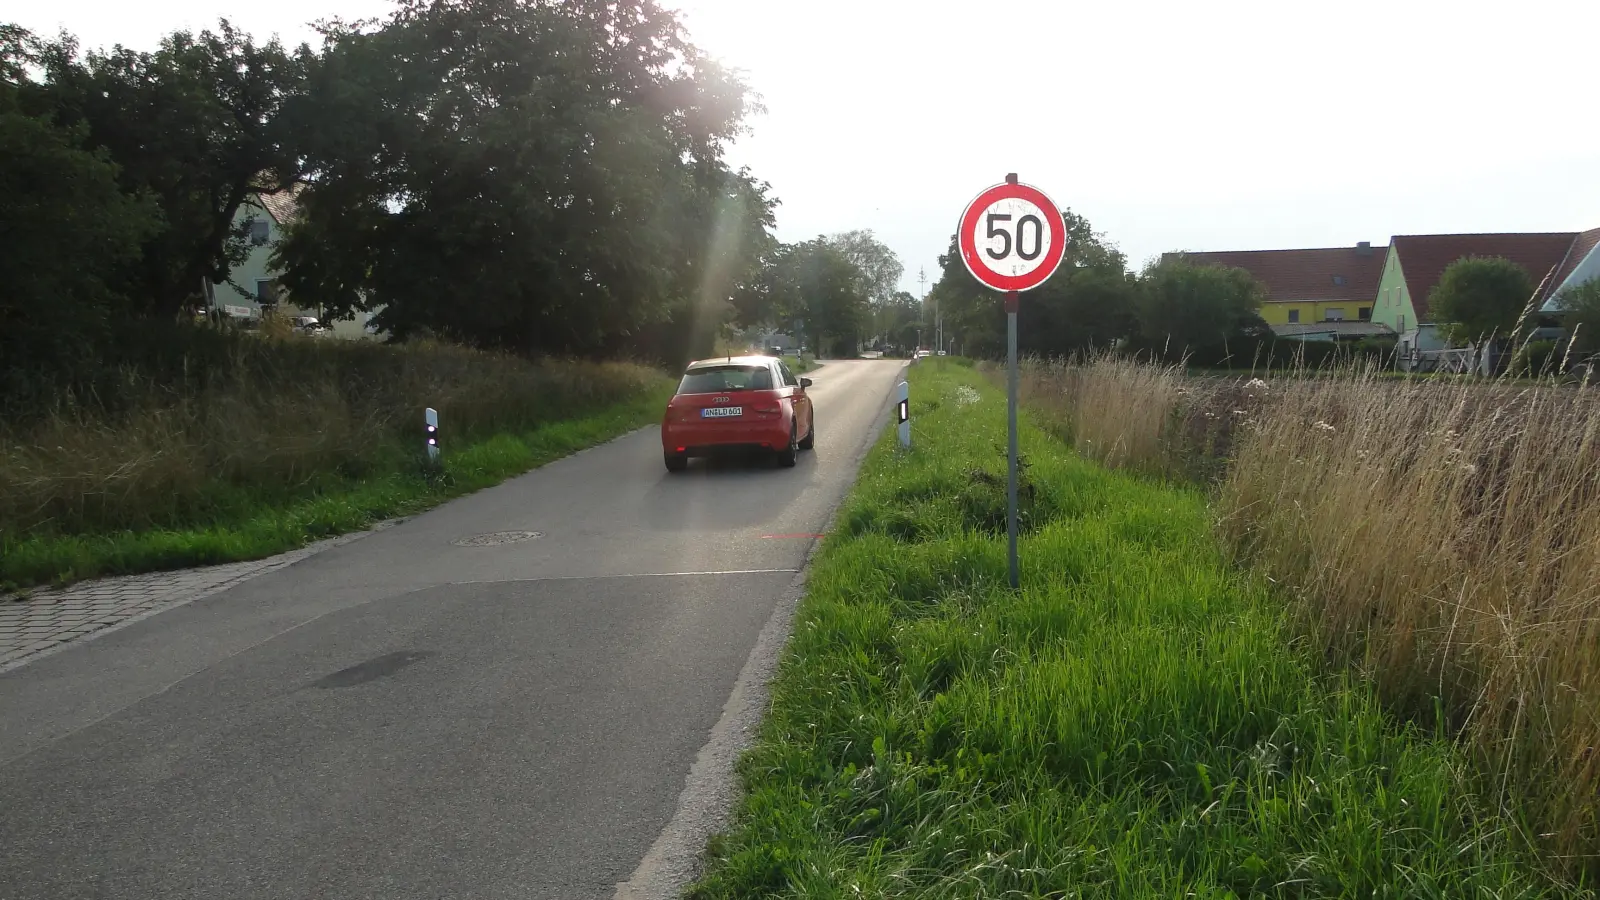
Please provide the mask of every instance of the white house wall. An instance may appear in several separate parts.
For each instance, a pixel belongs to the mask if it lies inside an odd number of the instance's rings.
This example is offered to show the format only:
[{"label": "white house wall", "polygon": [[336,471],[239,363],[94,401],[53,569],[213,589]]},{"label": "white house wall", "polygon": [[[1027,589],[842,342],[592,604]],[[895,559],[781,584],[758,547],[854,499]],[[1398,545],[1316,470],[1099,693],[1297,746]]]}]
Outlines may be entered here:
[{"label": "white house wall", "polygon": [[[276,277],[269,263],[275,245],[282,236],[282,231],[266,210],[253,202],[248,201],[241,205],[234,218],[235,228],[242,228],[247,220],[266,221],[268,230],[267,242],[258,246],[251,244],[247,258],[230,272],[229,283],[213,284],[214,303],[219,307],[232,306],[250,308],[254,316],[259,316],[261,306],[256,297],[258,282]],[[248,293],[247,298],[236,287]]]}]

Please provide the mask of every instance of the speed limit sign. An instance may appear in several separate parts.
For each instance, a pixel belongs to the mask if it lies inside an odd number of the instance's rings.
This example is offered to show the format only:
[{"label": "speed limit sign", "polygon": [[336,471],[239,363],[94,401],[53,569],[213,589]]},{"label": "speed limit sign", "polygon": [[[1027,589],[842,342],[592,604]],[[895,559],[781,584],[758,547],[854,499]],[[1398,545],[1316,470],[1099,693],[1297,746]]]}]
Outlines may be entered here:
[{"label": "speed limit sign", "polygon": [[1062,261],[1066,247],[1062,217],[1056,205],[1039,188],[1009,181],[984,190],[967,207],[962,217],[958,234],[962,258],[969,271],[980,283],[999,291],[1026,291],[1037,287],[1050,277]]},{"label": "speed limit sign", "polygon": [[1014,590],[1020,587],[1020,569],[1018,557],[1018,494],[1019,462],[1017,413],[1018,399],[1018,295],[1044,283],[1061,264],[1066,248],[1064,220],[1057,206],[1039,188],[1019,183],[1016,174],[1008,174],[1004,183],[983,190],[964,210],[959,226],[958,241],[963,261],[974,278],[987,287],[1004,292],[1007,327],[1008,397],[1008,447],[1007,514],[1009,583]]}]

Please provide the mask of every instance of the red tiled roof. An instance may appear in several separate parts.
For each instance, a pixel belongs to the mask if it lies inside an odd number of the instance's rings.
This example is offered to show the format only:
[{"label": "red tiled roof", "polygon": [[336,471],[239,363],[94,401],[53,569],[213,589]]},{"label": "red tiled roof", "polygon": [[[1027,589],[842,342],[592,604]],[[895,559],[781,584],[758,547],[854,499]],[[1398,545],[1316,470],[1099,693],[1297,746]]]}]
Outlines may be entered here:
[{"label": "red tiled roof", "polygon": [[[1369,248],[1350,247],[1280,250],[1190,252],[1164,254],[1163,259],[1180,257],[1196,265],[1213,265],[1242,268],[1248,271],[1267,287],[1268,301],[1345,301],[1372,302],[1376,297],[1384,266],[1386,246]],[[1336,282],[1335,275],[1342,279],[1342,284]]]},{"label": "red tiled roof", "polygon": [[258,193],[256,196],[259,202],[279,225],[284,225],[293,220],[298,214],[298,204],[297,200],[302,184],[295,183],[285,190],[273,193]]},{"label": "red tiled roof", "polygon": [[[1572,232],[1542,233],[1428,235],[1397,235],[1392,238],[1393,250],[1399,257],[1418,322],[1428,324],[1428,295],[1437,284],[1445,268],[1457,260],[1468,257],[1504,257],[1526,269],[1535,285],[1539,285],[1564,261],[1578,234]],[[1554,285],[1553,281],[1542,286],[1545,291]]]}]

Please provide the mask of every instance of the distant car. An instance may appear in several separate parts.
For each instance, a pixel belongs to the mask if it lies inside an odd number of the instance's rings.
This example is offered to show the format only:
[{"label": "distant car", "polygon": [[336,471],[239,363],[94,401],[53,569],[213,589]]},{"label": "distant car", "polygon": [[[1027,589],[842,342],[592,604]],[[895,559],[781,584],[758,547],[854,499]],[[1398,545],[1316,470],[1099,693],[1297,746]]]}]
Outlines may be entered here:
[{"label": "distant car", "polygon": [[814,447],[815,426],[811,399],[806,395],[812,379],[797,377],[780,358],[768,356],[742,356],[699,361],[689,364],[663,417],[661,432],[664,461],[668,471],[683,471],[692,457],[708,456],[722,450],[751,449],[773,452],[781,466],[794,467],[799,451]]},{"label": "distant car", "polygon": [[915,352],[915,359],[923,359],[931,356],[932,352],[930,350],[920,349]]},{"label": "distant car", "polygon": [[294,316],[290,321],[293,328],[305,334],[313,336],[319,336],[332,333],[332,325],[320,322],[315,316]]},{"label": "distant car", "polygon": [[943,350],[937,351],[937,356],[942,357],[946,356],[947,352]]}]

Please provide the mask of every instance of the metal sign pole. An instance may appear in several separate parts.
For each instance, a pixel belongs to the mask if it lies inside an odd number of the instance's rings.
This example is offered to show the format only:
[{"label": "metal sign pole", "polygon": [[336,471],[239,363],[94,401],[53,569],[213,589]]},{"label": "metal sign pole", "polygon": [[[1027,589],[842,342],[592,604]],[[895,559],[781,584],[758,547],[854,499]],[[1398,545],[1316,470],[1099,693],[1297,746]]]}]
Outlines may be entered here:
[{"label": "metal sign pole", "polygon": [[1065,254],[1067,239],[1062,232],[1064,218],[1058,206],[1038,188],[1020,183],[1017,173],[1007,173],[1004,183],[984,190],[970,201],[962,214],[957,233],[958,247],[967,270],[979,283],[1004,295],[1007,321],[1008,391],[1008,467],[1007,490],[1009,583],[1014,590],[1020,587],[1018,536],[1020,523],[1018,500],[1020,471],[1018,424],[1019,367],[1018,362],[1018,293],[1038,287],[1060,267]]},{"label": "metal sign pole", "polygon": [[1008,564],[1010,585],[1014,590],[1019,587],[1018,532],[1018,423],[1017,418],[1018,396],[1018,317],[1019,295],[1017,291],[1009,291],[1006,295],[1008,375],[1008,477],[1007,490],[1008,512]]}]

